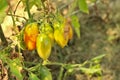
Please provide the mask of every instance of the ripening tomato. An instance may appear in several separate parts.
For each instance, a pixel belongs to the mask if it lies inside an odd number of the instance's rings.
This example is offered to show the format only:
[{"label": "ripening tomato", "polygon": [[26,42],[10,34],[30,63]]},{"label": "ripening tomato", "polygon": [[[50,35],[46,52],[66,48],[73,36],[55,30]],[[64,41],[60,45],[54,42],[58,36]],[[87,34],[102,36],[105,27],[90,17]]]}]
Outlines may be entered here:
[{"label": "ripening tomato", "polygon": [[72,27],[71,27],[70,23],[66,18],[64,29],[64,35],[67,36],[69,40],[72,39],[73,35]]},{"label": "ripening tomato", "polygon": [[37,23],[32,23],[28,24],[25,28],[24,33],[24,41],[28,50],[34,50],[36,47],[36,42],[37,36],[39,32]]},{"label": "ripening tomato", "polygon": [[54,33],[53,28],[49,25],[51,24],[46,23],[45,26],[45,32],[51,40],[53,46],[54,40]]},{"label": "ripening tomato", "polygon": [[69,38],[65,38],[64,33],[61,29],[56,29],[54,32],[54,37],[56,41],[58,44],[59,45],[63,48],[64,47],[67,45],[68,39]]},{"label": "ripening tomato", "polygon": [[59,23],[53,25],[55,26],[54,29],[55,27],[54,33],[54,37],[56,41],[62,48],[66,46],[69,40],[72,39],[73,33],[72,28],[70,24],[70,22],[69,24],[67,20],[63,20],[65,21],[61,24]]},{"label": "ripening tomato", "polygon": [[50,38],[44,33],[42,33],[38,35],[37,39],[37,43],[36,43],[38,55],[44,60],[47,60],[50,55],[51,51],[52,44]]}]

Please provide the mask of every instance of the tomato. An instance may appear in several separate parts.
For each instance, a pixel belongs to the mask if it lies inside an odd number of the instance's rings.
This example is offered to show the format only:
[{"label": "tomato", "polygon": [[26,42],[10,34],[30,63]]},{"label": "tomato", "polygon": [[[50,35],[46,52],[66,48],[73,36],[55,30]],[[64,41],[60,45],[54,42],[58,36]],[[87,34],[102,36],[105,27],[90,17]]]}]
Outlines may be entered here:
[{"label": "tomato", "polygon": [[55,23],[54,26],[54,30],[55,28],[54,32],[54,36],[55,40],[58,44],[59,45],[63,48],[64,47],[65,47],[70,39],[72,39],[73,33],[72,28],[70,24],[70,22],[69,24],[67,20],[63,20],[65,21],[61,24],[59,23]]},{"label": "tomato", "polygon": [[52,76],[50,71],[44,66],[41,66],[40,71],[40,80],[52,80]]},{"label": "tomato", "polygon": [[52,45],[51,40],[45,33],[42,33],[38,35],[37,39],[37,43],[36,47],[37,45],[37,50],[38,54],[43,60],[47,60],[50,55]]},{"label": "tomato", "polygon": [[51,40],[53,46],[54,40],[54,33],[53,28],[49,25],[51,24],[46,23],[48,24],[45,24],[45,32]]},{"label": "tomato", "polygon": [[34,50],[36,47],[36,42],[37,36],[39,32],[37,23],[32,23],[28,24],[25,28],[24,33],[24,41],[28,50]]},{"label": "tomato", "polygon": [[71,28],[70,21],[69,23],[66,19],[64,29],[64,34],[67,38],[68,37],[69,40],[72,39],[73,35],[72,26]]},{"label": "tomato", "polygon": [[58,44],[59,45],[63,48],[64,47],[67,45],[68,39],[69,38],[65,38],[64,35],[63,31],[60,29],[56,29],[54,32],[54,37],[56,41]]}]

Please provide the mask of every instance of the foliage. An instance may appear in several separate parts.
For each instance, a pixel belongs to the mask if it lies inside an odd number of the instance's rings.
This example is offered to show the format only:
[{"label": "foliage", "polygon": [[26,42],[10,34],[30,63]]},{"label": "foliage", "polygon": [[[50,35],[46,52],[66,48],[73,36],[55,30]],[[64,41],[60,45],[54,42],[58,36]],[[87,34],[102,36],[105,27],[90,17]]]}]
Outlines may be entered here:
[{"label": "foliage", "polygon": [[7,0],[0,0],[0,6],[1,4],[0,9],[0,24],[1,24],[3,20],[6,15],[5,10],[6,12],[7,6]]},{"label": "foliage", "polygon": [[[11,6],[6,0],[0,0],[0,23],[2,23],[3,19],[6,15],[4,15],[10,13],[9,15],[12,17],[14,25],[16,30],[15,31],[15,35],[13,35],[11,39],[13,41],[7,45],[9,46],[0,49],[0,59],[3,61],[4,65],[4,66],[8,68],[8,73],[12,73],[10,75],[11,79],[9,80],[12,80],[13,77],[11,77],[12,75],[15,76],[16,80],[22,80],[25,78],[26,74],[30,80],[52,80],[52,74],[50,69],[48,69],[47,65],[60,66],[60,70],[58,78],[58,80],[65,80],[68,75],[77,72],[75,71],[80,71],[86,74],[91,75],[96,74],[101,75],[100,62],[101,58],[105,56],[104,55],[94,58],[81,64],[68,64],[56,62],[55,63],[53,62],[48,61],[48,59],[49,57],[53,46],[56,46],[56,42],[60,47],[64,48],[72,38],[73,36],[73,28],[74,29],[79,39],[80,37],[80,26],[78,17],[75,15],[70,14],[70,12],[73,12],[77,6],[78,8],[79,6],[79,10],[83,12],[88,14],[89,13],[88,8],[86,1],[87,0],[75,0],[75,2],[70,5],[74,7],[73,8],[69,10],[69,16],[63,16],[58,9],[53,7],[52,3],[47,0],[21,0],[17,3],[23,3],[23,4],[25,8],[24,12],[27,12],[28,18],[26,18],[22,17],[22,18],[26,19],[24,26],[25,27],[21,29],[23,30],[16,29],[17,28],[16,24],[17,20],[16,17],[20,17],[15,15],[14,11],[12,11]],[[29,51],[35,55],[36,51],[35,53],[36,49],[38,54],[40,56],[40,60],[42,60],[35,64],[32,64],[32,62],[30,62],[30,66],[29,66],[23,58],[22,51],[26,51],[25,50]],[[36,11],[44,13],[40,15],[37,15],[40,17],[36,20],[35,18],[34,20],[34,14],[30,11],[33,6],[36,6],[38,10]],[[8,5],[9,7],[9,9],[7,13],[5,13],[5,11],[7,8]],[[27,74],[24,73],[28,73],[28,76]],[[70,17],[70,22],[69,20]],[[17,46],[17,51],[16,49]],[[10,68],[10,72],[9,70]]]}]

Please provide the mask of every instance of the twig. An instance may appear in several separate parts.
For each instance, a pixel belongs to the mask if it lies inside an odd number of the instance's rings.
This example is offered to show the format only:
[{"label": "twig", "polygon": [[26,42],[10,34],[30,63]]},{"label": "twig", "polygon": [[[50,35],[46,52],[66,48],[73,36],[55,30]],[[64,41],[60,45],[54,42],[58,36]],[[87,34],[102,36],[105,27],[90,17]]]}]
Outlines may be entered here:
[{"label": "twig", "polygon": [[1,24],[0,25],[0,36],[1,40],[3,43],[3,45],[7,46],[8,44],[8,43],[4,35]]},{"label": "twig", "polygon": [[9,16],[13,16],[22,18],[26,20],[27,22],[27,18],[26,18],[22,16],[10,14],[6,14]]},{"label": "twig", "polygon": [[21,0],[18,1],[20,2],[18,2],[14,11],[14,15],[16,12],[18,7],[21,2]]}]

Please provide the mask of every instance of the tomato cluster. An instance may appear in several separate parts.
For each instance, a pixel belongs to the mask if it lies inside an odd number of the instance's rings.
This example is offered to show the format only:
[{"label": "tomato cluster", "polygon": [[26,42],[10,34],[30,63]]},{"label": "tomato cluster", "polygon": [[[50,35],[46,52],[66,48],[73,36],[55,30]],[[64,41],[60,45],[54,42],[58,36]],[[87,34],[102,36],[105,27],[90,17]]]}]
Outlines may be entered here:
[{"label": "tomato cluster", "polygon": [[54,22],[53,22],[52,26],[50,23],[44,23],[40,25],[38,25],[38,24],[34,22],[27,25],[26,26],[24,32],[24,41],[28,50],[32,50],[37,49],[38,54],[43,60],[47,60],[51,52],[51,49],[53,45],[55,42],[60,46],[63,48],[67,45],[68,41],[72,38],[73,34],[72,28],[68,21],[65,19],[64,18],[63,23],[57,22],[58,21]]}]

